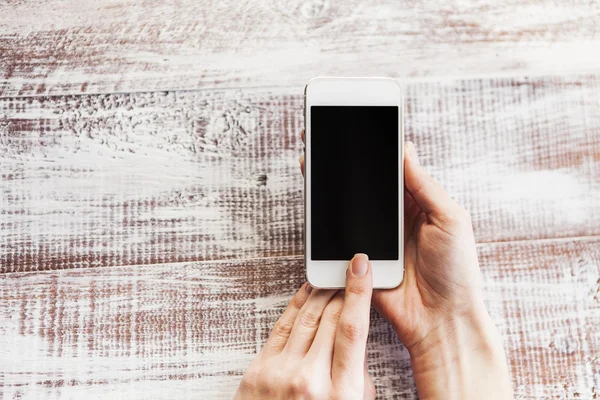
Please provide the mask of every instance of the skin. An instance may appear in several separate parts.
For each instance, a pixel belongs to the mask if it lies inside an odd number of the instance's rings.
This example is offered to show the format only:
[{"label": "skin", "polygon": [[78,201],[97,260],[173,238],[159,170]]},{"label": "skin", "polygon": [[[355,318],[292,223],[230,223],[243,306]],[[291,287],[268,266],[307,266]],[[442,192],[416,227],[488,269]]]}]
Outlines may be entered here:
[{"label": "skin", "polygon": [[291,301],[281,317],[275,325],[267,342],[257,357],[251,364],[243,378],[234,399],[375,399],[375,388],[366,368],[365,352],[369,326],[369,313],[372,291],[372,277],[370,265],[366,255],[358,254],[353,258],[347,271],[345,291],[312,289],[305,283]]},{"label": "skin", "polygon": [[[345,294],[315,289],[309,296],[303,288],[298,292],[273,330],[271,337],[242,380],[236,399],[275,398],[333,399],[374,398],[375,388],[366,370],[365,355],[370,301],[382,316],[390,322],[398,336],[409,351],[416,385],[420,399],[512,399],[512,388],[500,336],[485,308],[482,292],[482,283],[470,217],[466,210],[454,201],[420,164],[413,143],[405,144],[405,276],[400,286],[390,290],[372,290],[371,266],[368,262],[368,273],[362,278],[348,271]],[[319,334],[298,334],[305,324],[312,326],[312,331],[326,330],[330,333],[326,346],[318,339]],[[365,260],[366,255],[357,255],[351,263]],[[292,356],[287,347],[302,349]],[[303,172],[305,163],[302,156],[299,163]]]},{"label": "skin", "polygon": [[512,389],[501,339],[498,332],[485,308],[482,292],[482,280],[478,262],[471,220],[467,211],[452,199],[419,163],[414,145],[408,141],[405,147],[405,277],[397,289],[374,291],[373,304],[380,314],[391,323],[399,338],[409,350],[416,385],[421,399],[470,399],[481,398],[483,392],[486,399],[512,399]]}]

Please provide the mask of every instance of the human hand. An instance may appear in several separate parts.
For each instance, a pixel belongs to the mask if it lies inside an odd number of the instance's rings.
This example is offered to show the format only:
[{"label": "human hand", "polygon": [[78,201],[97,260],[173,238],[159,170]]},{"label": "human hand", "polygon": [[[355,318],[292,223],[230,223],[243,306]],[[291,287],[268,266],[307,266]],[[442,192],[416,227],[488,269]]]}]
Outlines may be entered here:
[{"label": "human hand", "polygon": [[[421,398],[480,398],[484,392],[487,398],[512,399],[512,389],[500,336],[484,306],[482,292],[482,282],[477,257],[474,238],[469,214],[449,196],[437,182],[420,166],[414,145],[409,142],[405,146],[405,275],[400,287],[389,290],[375,290],[373,294],[373,304],[380,314],[389,321],[410,353],[415,381]],[[304,174],[304,155],[300,159],[300,168]],[[301,135],[304,142],[304,130]]]},{"label": "human hand", "polygon": [[484,306],[482,291],[482,283],[470,217],[466,210],[456,203],[419,163],[414,145],[409,142],[405,146],[405,275],[400,287],[389,290],[375,290],[373,297],[373,304],[380,314],[390,322],[401,340],[409,351],[416,384],[421,399],[430,398],[481,398],[485,392],[485,399],[512,399],[512,390],[500,337]]},{"label": "human hand", "polygon": [[372,275],[369,261],[365,255],[356,254],[346,273],[346,291],[312,289],[306,282],[293,298],[281,317],[276,323],[268,340],[256,359],[251,363],[240,384],[235,399],[253,399],[264,398],[289,399],[375,399],[375,387],[366,368],[366,344],[369,327],[370,304],[372,292]]}]

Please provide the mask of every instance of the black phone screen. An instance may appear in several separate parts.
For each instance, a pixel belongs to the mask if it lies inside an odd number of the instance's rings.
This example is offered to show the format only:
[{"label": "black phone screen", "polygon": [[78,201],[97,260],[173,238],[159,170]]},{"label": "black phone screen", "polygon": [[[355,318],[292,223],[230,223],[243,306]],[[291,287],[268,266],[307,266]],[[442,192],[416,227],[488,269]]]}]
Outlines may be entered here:
[{"label": "black phone screen", "polygon": [[371,260],[399,260],[399,119],[397,106],[311,106],[310,159],[306,159],[311,166],[310,189],[311,215],[311,260],[350,260],[356,252],[366,253]]}]

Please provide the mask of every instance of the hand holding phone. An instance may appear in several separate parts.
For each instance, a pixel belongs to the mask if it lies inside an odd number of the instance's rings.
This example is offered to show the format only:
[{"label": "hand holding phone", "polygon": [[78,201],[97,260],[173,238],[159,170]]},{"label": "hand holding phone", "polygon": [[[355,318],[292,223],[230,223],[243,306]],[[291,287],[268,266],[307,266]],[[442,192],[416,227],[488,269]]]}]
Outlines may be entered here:
[{"label": "hand holding phone", "polygon": [[[458,398],[476,398],[483,392],[491,399],[512,399],[512,388],[500,335],[485,307],[481,290],[482,286],[471,222],[467,211],[454,201],[420,164],[413,143],[407,142],[404,149],[405,183],[405,256],[406,274],[401,284],[398,288],[373,291],[373,304],[379,313],[392,324],[400,339],[409,351],[416,384],[420,397],[442,398],[452,391]],[[303,158],[300,165],[304,172]]]}]

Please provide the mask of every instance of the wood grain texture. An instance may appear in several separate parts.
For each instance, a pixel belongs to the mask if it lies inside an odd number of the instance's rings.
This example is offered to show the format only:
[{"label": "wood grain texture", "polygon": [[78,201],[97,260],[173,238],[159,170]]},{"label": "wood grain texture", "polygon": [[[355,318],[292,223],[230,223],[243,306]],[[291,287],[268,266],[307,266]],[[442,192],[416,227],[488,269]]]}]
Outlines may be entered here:
[{"label": "wood grain texture", "polygon": [[[132,267],[98,268],[48,272],[3,274],[0,283],[0,370],[4,373],[0,389],[6,398],[75,398],[84,397],[142,399],[179,398],[223,399],[231,397],[245,369],[267,338],[270,329],[294,291],[304,280],[302,257],[277,258],[234,261],[182,263]],[[478,244],[488,308],[504,339],[517,399],[592,399],[600,393],[600,239],[559,240],[536,242]],[[368,346],[369,369],[374,377],[381,398],[417,398],[407,353],[386,322],[373,315]]]},{"label": "wood grain texture", "polygon": [[[415,141],[422,163],[472,215],[485,284],[486,303],[503,336],[517,399],[600,399],[600,75],[600,2],[586,0],[364,1],[265,0],[261,1],[126,0],[65,2],[61,0],[11,0],[0,3],[0,399],[117,398],[130,399],[231,398],[245,368],[259,350],[292,293],[302,282],[303,182],[296,163],[302,147],[298,135],[302,125],[302,85],[316,75],[374,75],[395,77],[405,81],[407,139]],[[408,356],[386,322],[373,314],[368,349],[369,366],[381,398],[417,398]],[[469,80],[432,80],[441,77],[465,77]]]},{"label": "wood grain texture", "polygon": [[6,189],[2,223],[1,264],[4,271],[22,270],[31,261],[44,269],[82,266],[119,265],[234,257],[251,257],[300,254],[302,233],[301,178],[297,163],[301,139],[291,132],[298,132],[301,112],[297,102],[284,94],[238,92],[168,93],[15,99],[3,102],[4,124],[2,154],[3,173],[2,187]]},{"label": "wood grain texture", "polygon": [[[0,153],[2,201],[0,205],[0,272],[144,264],[183,261],[299,255],[303,253],[303,183],[297,162],[302,146],[298,136],[302,123],[301,88],[231,90],[227,91],[174,92],[0,99]],[[472,213],[477,242],[541,239],[600,235],[600,95],[598,75],[565,78],[503,79],[415,83],[407,86],[406,138],[416,143],[423,164]]]},{"label": "wood grain texture", "polygon": [[429,0],[425,2],[381,0],[364,1],[278,0],[140,1],[130,0],[65,2],[60,0],[21,0],[0,2],[0,96],[90,93],[261,86],[298,86],[319,75],[412,77],[551,74],[570,72],[597,72],[600,68],[599,3],[587,0],[547,0],[509,1],[487,0],[442,2]]}]

